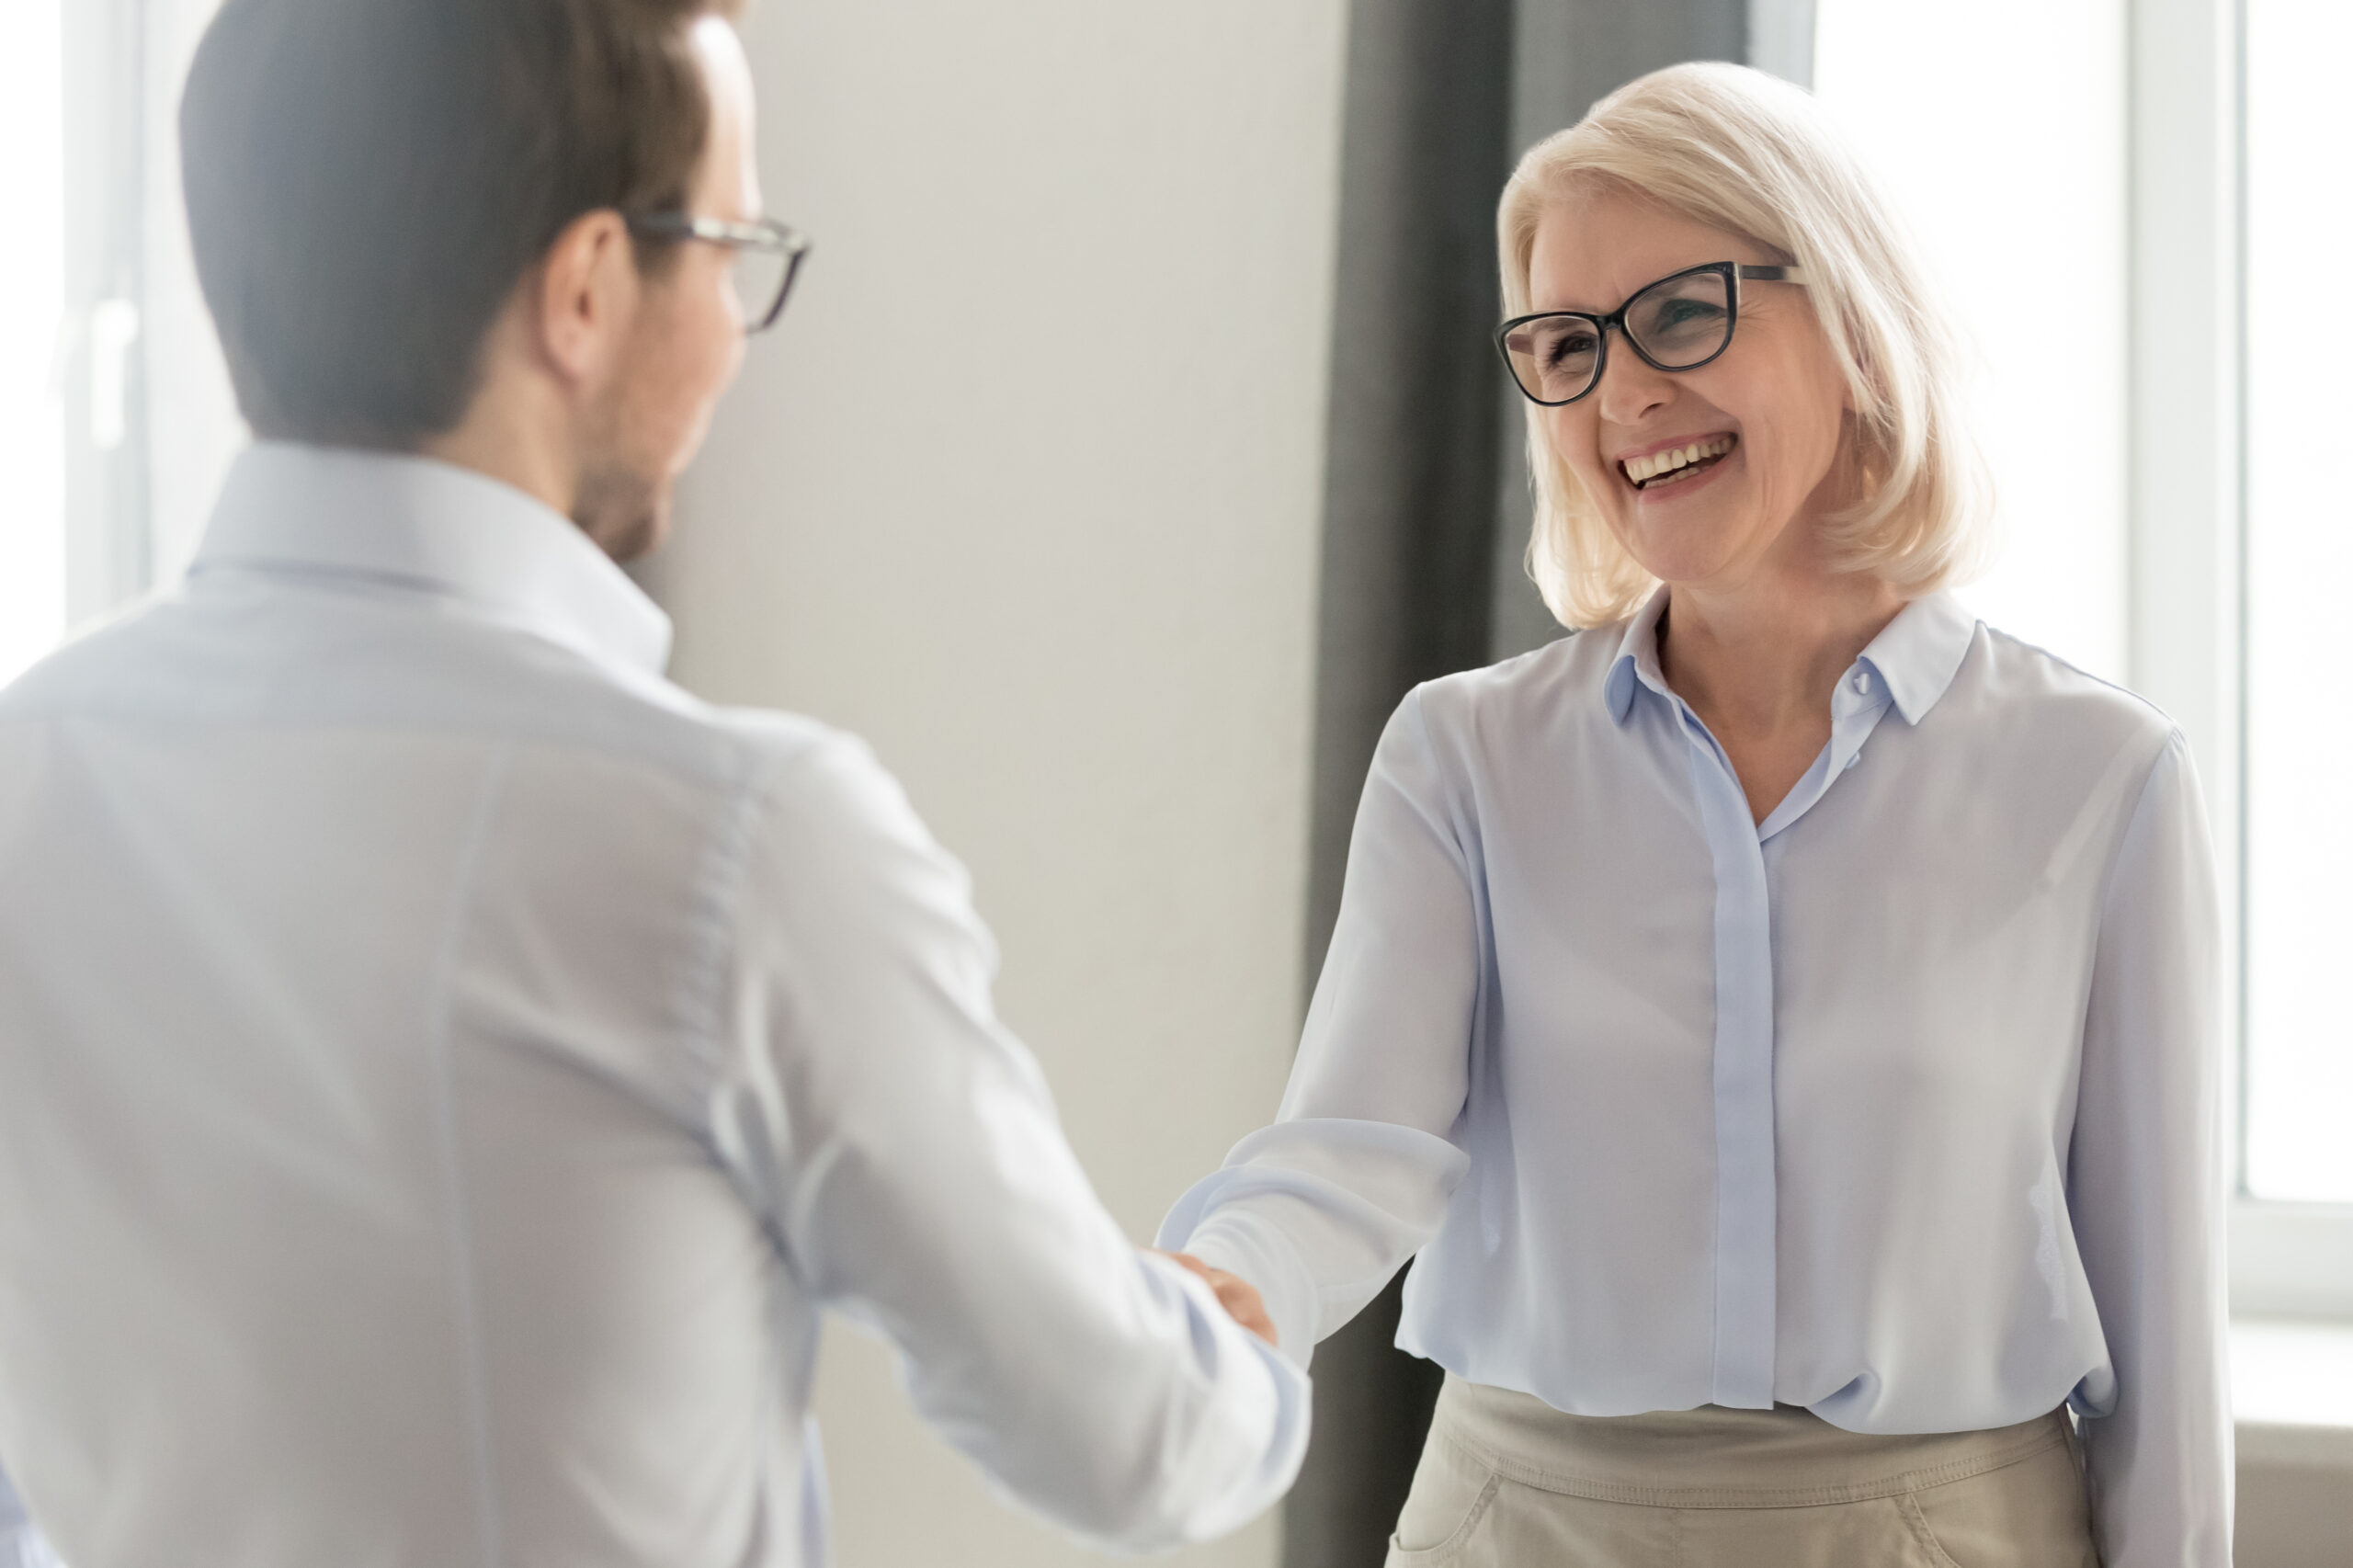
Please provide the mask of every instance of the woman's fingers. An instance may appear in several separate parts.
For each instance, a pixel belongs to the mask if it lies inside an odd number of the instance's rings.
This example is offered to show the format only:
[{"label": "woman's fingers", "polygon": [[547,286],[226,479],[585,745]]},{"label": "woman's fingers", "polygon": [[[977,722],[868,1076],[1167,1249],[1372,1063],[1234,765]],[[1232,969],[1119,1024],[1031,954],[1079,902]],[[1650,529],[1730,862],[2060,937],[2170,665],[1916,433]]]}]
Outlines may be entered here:
[{"label": "woman's fingers", "polygon": [[1188,1254],[1152,1249],[1175,1261],[1207,1282],[1221,1303],[1236,1323],[1271,1345],[1277,1344],[1277,1335],[1257,1290],[1237,1276],[1215,1268]]}]

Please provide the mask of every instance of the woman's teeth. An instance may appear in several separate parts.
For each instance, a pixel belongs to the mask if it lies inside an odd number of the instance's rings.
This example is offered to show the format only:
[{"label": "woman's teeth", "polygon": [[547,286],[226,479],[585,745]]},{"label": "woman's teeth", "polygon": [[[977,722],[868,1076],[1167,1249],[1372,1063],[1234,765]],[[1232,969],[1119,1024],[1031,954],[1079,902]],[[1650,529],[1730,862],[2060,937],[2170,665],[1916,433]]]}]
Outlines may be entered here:
[{"label": "woman's teeth", "polygon": [[1686,477],[1688,472],[1729,452],[1737,438],[1728,435],[1714,437],[1628,460],[1621,465],[1630,481],[1642,490]]}]

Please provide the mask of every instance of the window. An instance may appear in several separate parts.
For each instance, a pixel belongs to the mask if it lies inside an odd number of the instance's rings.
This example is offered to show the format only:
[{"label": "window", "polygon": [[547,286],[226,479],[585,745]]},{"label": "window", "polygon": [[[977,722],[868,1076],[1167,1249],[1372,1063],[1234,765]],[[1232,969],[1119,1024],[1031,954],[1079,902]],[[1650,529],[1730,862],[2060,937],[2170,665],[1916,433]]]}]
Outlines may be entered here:
[{"label": "window", "polygon": [[2353,1204],[2353,1018],[2335,992],[2353,945],[2353,823],[2346,810],[2353,756],[2353,698],[2348,698],[2341,617],[2353,577],[2353,511],[2329,455],[2353,421],[2353,386],[2344,368],[2353,352],[2353,306],[2339,306],[2328,283],[2353,249],[2353,217],[2341,200],[2314,195],[2341,189],[2353,145],[2338,104],[2343,62],[2353,49],[2353,12],[2337,0],[2245,0],[2245,1186],[2255,1199]]},{"label": "window", "polygon": [[2242,1184],[2231,1233],[2234,1306],[2247,1312],[2353,1318],[2353,1028],[2330,991],[2353,941],[2353,830],[2337,803],[2353,763],[2353,718],[2329,635],[2353,567],[2353,505],[2336,497],[2322,451],[2353,415],[2353,393],[2336,369],[2353,335],[2327,285],[2353,232],[2336,190],[2353,146],[2335,110],[2337,70],[2353,47],[2353,10],[2336,0],[1995,0],[1964,10],[1818,0],[1814,85],[1826,105],[1847,122],[1938,261],[1984,354],[1981,426],[1995,472],[2008,541],[2002,566],[1964,597],[1995,624],[2153,698],[2188,735],[2210,802],[2236,965],[2228,983],[2242,1079]]},{"label": "window", "polygon": [[60,4],[49,4],[26,6],[14,18],[8,50],[0,52],[0,142],[15,153],[13,242],[0,248],[0,472],[9,475],[10,499],[0,510],[0,684],[11,678],[55,642],[66,623],[63,413],[58,371],[64,306],[63,43]]},{"label": "window", "polygon": [[27,0],[9,13],[8,50],[0,54],[0,128],[13,158],[9,244],[0,255],[0,459],[12,486],[0,516],[0,684],[45,653],[69,630],[180,574],[193,551],[229,461],[245,437],[195,278],[180,203],[175,122],[180,80],[217,0]]},{"label": "window", "polygon": [[[1993,572],[1961,595],[1986,621],[2108,680],[2128,680],[2127,411],[2129,300],[2125,14],[2122,0],[1981,0],[1968,6],[1889,5],[1883,0],[1818,0],[1813,90],[1846,128],[1937,269],[1979,353],[1974,424],[1994,471],[2004,551]],[[2035,106],[2031,113],[1990,111],[1993,99]]]}]

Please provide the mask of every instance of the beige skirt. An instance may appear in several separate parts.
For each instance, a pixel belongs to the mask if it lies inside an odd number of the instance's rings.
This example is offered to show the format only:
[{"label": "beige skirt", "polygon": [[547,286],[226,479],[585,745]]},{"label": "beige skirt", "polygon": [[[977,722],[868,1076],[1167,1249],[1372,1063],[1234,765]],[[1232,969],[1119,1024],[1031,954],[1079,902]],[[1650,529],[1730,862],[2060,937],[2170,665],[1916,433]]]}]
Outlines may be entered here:
[{"label": "beige skirt", "polygon": [[2097,1568],[2075,1439],[2063,1410],[2005,1429],[1949,1434],[1872,1436],[1846,1432],[1795,1406],[1744,1411],[1719,1407],[1620,1417],[1567,1415],[1529,1396],[1449,1377],[1387,1559],[1390,1568]]}]

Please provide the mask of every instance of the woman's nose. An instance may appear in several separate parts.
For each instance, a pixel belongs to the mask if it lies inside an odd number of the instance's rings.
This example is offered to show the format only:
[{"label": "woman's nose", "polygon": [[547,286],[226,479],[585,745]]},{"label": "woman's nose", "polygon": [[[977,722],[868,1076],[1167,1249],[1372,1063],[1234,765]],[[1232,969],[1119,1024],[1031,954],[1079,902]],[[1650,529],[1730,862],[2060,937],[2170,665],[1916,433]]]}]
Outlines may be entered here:
[{"label": "woman's nose", "polygon": [[1622,337],[1611,345],[1593,396],[1602,418],[1614,425],[1631,425],[1672,398],[1671,381],[1634,352]]}]

